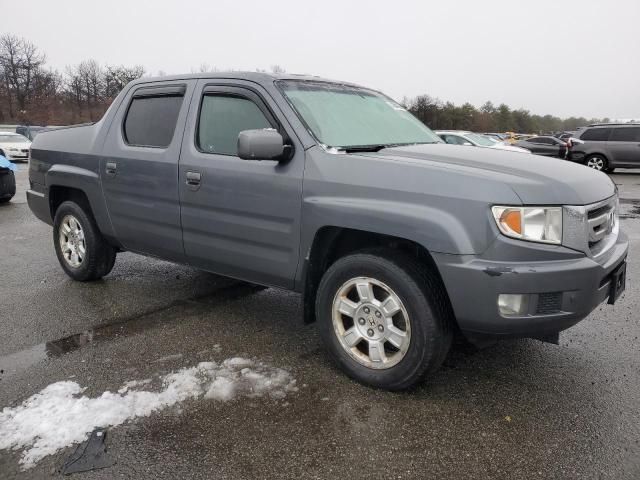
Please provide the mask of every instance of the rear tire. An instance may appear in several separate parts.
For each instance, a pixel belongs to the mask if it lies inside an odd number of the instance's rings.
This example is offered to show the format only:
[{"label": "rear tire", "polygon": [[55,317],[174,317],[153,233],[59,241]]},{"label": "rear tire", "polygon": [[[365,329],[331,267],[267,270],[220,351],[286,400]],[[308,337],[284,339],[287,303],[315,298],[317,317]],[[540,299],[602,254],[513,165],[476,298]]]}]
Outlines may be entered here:
[{"label": "rear tire", "polygon": [[588,156],[585,160],[585,165],[590,168],[600,171],[607,171],[608,167],[608,162],[605,156],[598,154]]},{"label": "rear tire", "polygon": [[321,337],[332,359],[347,375],[364,384],[389,390],[402,390],[414,386],[429,374],[437,370],[446,356],[452,341],[454,320],[446,293],[440,280],[433,272],[410,257],[391,249],[377,249],[349,255],[338,260],[325,272],[319,286],[316,301],[316,311]]},{"label": "rear tire", "polygon": [[61,265],[66,274],[74,280],[83,282],[97,280],[108,274],[113,268],[116,257],[116,249],[108,244],[100,232],[95,221],[88,208],[73,201],[65,201],[57,209],[54,220],[53,237],[56,254]]}]

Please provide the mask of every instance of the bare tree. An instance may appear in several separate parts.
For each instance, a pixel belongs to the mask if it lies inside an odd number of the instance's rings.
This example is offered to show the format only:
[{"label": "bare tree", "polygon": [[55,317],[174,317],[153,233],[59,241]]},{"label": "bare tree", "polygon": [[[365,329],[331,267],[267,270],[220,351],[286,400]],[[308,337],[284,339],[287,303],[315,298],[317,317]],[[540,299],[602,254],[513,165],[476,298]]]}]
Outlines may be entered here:
[{"label": "bare tree", "polygon": [[0,37],[0,67],[4,85],[8,93],[10,116],[14,115],[12,103],[12,99],[15,99],[17,109],[21,112],[25,111],[30,100],[34,93],[33,86],[39,70],[45,61],[45,55],[39,52],[36,46],[24,39],[13,35],[6,34]]},{"label": "bare tree", "polygon": [[145,72],[143,67],[139,65],[132,67],[121,66],[106,66],[104,73],[104,90],[103,95],[105,99],[110,100],[116,97],[121,90],[130,82],[143,76]]}]

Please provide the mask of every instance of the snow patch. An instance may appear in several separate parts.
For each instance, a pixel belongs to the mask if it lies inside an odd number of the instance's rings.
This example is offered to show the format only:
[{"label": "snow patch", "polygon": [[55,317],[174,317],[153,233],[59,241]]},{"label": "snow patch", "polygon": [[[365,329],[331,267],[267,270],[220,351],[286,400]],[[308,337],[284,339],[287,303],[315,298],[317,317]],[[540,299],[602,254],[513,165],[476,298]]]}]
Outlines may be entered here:
[{"label": "snow patch", "polygon": [[81,395],[87,388],[69,380],[53,383],[14,408],[5,407],[0,413],[0,449],[24,449],[20,462],[24,469],[33,467],[41,459],[75,443],[85,441],[94,429],[119,425],[134,418],[149,416],[154,412],[177,404],[186,400],[202,397],[218,401],[229,401],[239,397],[270,397],[276,399],[284,398],[288,393],[297,391],[296,381],[289,372],[260,362],[243,358],[230,358],[219,364],[215,362],[201,362],[197,366],[182,369],[162,377],[162,389],[157,392],[138,389],[151,383],[151,379],[128,381],[115,393],[107,391],[95,398]]}]

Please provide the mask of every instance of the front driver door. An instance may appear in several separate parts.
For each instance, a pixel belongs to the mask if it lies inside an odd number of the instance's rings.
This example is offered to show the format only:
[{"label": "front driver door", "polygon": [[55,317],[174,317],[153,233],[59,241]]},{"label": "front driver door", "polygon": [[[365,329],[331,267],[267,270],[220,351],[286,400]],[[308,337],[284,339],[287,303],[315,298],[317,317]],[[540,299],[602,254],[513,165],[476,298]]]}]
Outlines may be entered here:
[{"label": "front driver door", "polygon": [[[304,151],[284,117],[269,101],[268,95],[254,84],[228,83],[201,80],[198,84],[185,134],[179,168],[182,228],[186,256],[190,263],[214,272],[262,284],[292,288],[299,255],[300,223]],[[242,160],[237,155],[237,140],[240,130],[275,128],[294,146],[294,157],[287,162]]]}]

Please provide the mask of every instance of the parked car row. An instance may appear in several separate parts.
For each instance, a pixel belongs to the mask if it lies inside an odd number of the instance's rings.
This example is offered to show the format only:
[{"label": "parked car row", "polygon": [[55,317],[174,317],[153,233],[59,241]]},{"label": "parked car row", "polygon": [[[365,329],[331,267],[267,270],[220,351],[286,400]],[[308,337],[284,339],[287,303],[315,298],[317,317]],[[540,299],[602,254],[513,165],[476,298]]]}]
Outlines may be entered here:
[{"label": "parked car row", "polygon": [[524,148],[517,146],[512,146],[489,136],[468,131],[456,130],[436,130],[435,132],[445,143],[459,145],[463,145],[498,149],[524,153],[530,153],[530,151]]},{"label": "parked car row", "polygon": [[591,168],[611,173],[616,168],[640,168],[640,123],[608,123],[606,124],[592,124],[572,132],[558,132],[553,135],[543,135],[517,134],[513,132],[480,134],[461,130],[440,130],[436,131],[442,140],[449,144],[473,146],[532,153],[538,155],[560,158],[583,164]]}]

